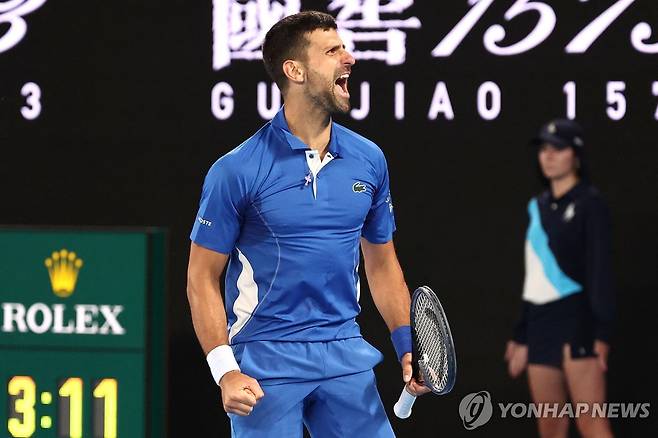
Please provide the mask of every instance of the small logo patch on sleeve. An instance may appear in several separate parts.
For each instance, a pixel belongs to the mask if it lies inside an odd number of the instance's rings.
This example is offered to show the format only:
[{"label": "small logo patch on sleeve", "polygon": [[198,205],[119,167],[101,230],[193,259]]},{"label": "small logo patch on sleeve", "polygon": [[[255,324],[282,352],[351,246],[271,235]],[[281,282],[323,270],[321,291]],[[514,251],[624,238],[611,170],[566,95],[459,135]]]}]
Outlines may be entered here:
[{"label": "small logo patch on sleeve", "polygon": [[353,184],[352,189],[354,193],[361,193],[366,192],[367,188],[365,184],[361,182],[357,182]]}]

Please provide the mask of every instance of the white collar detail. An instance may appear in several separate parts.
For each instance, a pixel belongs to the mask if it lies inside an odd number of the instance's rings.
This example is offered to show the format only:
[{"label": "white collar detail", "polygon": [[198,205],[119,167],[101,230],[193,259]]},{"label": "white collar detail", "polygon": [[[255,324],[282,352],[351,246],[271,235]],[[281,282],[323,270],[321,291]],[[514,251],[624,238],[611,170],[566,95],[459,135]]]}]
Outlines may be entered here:
[{"label": "white collar detail", "polygon": [[307,163],[312,177],[312,181],[313,191],[314,198],[317,198],[317,176],[321,169],[329,163],[335,157],[329,152],[327,152],[323,160],[320,159],[320,153],[315,150],[305,150]]}]

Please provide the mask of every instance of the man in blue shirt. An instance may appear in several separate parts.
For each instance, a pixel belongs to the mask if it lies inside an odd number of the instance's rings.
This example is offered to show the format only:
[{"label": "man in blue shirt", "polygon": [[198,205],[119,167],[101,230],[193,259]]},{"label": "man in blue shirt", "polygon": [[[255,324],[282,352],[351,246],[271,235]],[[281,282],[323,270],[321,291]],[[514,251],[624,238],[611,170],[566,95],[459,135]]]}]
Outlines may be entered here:
[{"label": "man in blue shirt", "polygon": [[[409,319],[410,296],[391,241],[395,227],[387,166],[383,153],[374,143],[331,121],[331,113],[350,111],[348,81],[354,61],[338,36],[334,19],[325,13],[305,12],[282,19],[268,32],[263,45],[263,56],[266,68],[283,93],[285,105],[274,118],[249,139],[217,161],[207,174],[193,231],[188,273],[188,295],[196,334],[206,355],[214,380],[221,387],[223,406],[230,417],[233,436],[302,437],[302,423],[316,436],[394,436],[377,392],[373,370],[383,355],[363,339],[355,319],[359,312],[359,244],[363,251],[366,271],[373,298],[390,331],[409,391],[419,395],[430,391],[412,377]],[[226,266],[225,311],[218,279]]]}]

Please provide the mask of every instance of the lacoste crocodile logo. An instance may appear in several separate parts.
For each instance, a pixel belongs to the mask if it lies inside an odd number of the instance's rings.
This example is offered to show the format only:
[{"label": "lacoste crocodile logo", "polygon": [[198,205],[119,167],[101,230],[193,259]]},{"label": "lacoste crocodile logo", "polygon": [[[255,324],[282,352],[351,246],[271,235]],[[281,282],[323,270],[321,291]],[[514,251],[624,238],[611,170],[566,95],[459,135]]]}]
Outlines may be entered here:
[{"label": "lacoste crocodile logo", "polygon": [[357,182],[353,184],[352,189],[354,193],[361,193],[366,192],[367,188],[365,184],[361,182]]}]

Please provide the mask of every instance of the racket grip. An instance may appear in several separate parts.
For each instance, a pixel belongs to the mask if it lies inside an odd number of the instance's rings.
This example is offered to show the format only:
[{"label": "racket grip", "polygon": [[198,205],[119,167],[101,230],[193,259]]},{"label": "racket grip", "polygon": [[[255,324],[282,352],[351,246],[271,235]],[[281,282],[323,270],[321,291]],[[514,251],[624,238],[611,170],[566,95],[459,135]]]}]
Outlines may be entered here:
[{"label": "racket grip", "polygon": [[411,414],[412,407],[417,397],[408,392],[405,386],[402,391],[398,401],[394,406],[394,411],[395,415],[399,418],[404,419],[408,418]]}]

